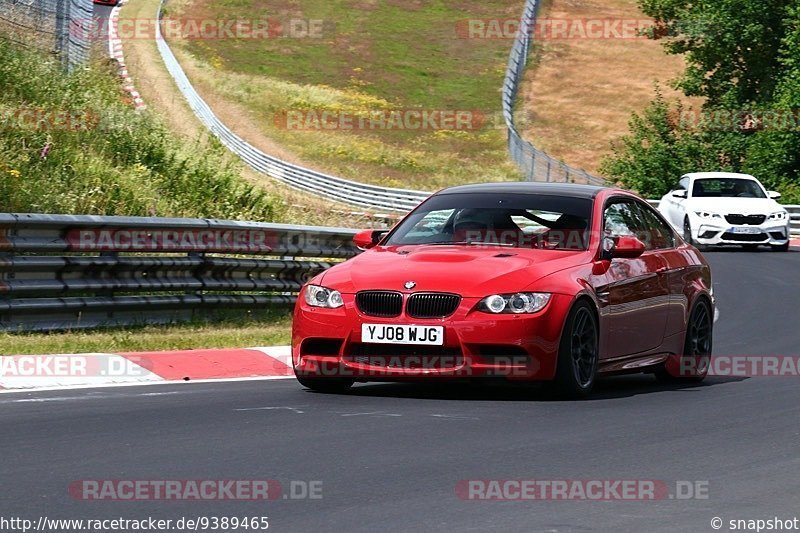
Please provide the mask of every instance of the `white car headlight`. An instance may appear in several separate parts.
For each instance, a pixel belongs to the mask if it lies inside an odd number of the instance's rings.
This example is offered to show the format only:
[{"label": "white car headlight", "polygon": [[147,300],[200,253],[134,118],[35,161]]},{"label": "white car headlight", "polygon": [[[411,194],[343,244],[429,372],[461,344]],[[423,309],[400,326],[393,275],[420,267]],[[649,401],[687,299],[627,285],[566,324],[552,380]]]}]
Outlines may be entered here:
[{"label": "white car headlight", "polygon": [[788,213],[785,211],[778,211],[780,212],[775,212],[770,214],[769,217],[770,220],[784,220],[788,219]]},{"label": "white car headlight", "polygon": [[719,214],[706,211],[695,211],[695,214],[699,217],[705,219],[713,219],[715,218],[720,219],[723,217]]},{"label": "white car headlight", "polygon": [[324,287],[313,285],[308,285],[305,290],[304,293],[305,300],[308,305],[315,307],[334,308],[340,308],[343,304],[341,292]]},{"label": "white car headlight", "polygon": [[551,297],[551,293],[543,293],[521,292],[520,293],[496,295],[489,296],[480,301],[478,308],[481,311],[496,314],[504,313],[511,314],[526,314],[538,312],[546,306]]}]

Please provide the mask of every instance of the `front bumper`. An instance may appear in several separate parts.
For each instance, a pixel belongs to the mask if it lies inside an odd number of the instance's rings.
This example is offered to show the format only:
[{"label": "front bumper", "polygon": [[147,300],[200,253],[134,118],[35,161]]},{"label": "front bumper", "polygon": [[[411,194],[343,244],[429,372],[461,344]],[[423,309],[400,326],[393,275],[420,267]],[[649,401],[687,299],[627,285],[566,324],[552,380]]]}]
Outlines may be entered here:
[{"label": "front bumper", "polygon": [[693,222],[693,239],[700,245],[739,245],[743,244],[780,245],[786,244],[790,238],[790,229],[788,221],[766,221],[760,225],[735,225],[728,223],[724,220],[712,219],[697,219]]},{"label": "front bumper", "polygon": [[[551,380],[554,376],[561,331],[572,301],[570,296],[554,294],[546,307],[540,312],[528,315],[496,315],[475,311],[479,298],[463,298],[455,314],[443,319],[415,319],[404,314],[390,319],[364,315],[358,310],[352,294],[346,294],[344,307],[337,309],[311,308],[299,297],[295,310],[293,325],[292,351],[295,373],[300,376],[318,378],[322,377],[345,378],[361,381],[396,381],[443,378],[452,379],[484,377],[500,377],[512,380]],[[361,327],[363,323],[400,325],[443,326],[445,343],[441,346],[362,343]]]}]

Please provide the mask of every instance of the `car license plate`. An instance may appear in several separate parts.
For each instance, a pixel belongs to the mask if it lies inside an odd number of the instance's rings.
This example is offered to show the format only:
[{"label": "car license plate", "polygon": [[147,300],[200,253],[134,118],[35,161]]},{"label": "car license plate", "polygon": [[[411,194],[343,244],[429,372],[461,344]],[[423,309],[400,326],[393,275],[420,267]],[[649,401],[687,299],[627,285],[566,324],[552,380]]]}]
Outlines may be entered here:
[{"label": "car license plate", "polygon": [[441,326],[424,326],[402,325],[374,324],[362,324],[362,342],[371,343],[403,344],[424,345],[444,345],[444,328]]},{"label": "car license plate", "polygon": [[733,227],[730,232],[737,234],[756,234],[761,233],[761,229],[754,227]]}]

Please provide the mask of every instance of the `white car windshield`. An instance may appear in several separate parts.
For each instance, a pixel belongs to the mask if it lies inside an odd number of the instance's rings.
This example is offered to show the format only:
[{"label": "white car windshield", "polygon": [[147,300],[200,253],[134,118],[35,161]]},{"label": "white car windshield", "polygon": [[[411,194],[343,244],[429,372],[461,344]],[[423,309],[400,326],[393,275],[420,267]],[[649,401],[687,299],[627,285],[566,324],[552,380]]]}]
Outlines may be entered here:
[{"label": "white car windshield", "polygon": [[729,197],[752,198],[766,198],[765,194],[757,182],[751,180],[734,178],[709,178],[695,180],[692,192],[692,197]]}]

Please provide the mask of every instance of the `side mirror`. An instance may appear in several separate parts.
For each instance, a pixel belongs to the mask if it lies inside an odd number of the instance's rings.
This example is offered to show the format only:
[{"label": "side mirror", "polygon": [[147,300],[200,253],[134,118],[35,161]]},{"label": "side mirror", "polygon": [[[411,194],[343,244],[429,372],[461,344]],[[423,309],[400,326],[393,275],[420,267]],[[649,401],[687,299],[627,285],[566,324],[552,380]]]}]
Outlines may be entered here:
[{"label": "side mirror", "polygon": [[353,237],[353,241],[357,248],[361,250],[366,250],[372,248],[378,244],[385,233],[383,230],[365,230],[358,233]]},{"label": "side mirror", "polygon": [[775,191],[767,191],[767,194],[768,198],[775,200],[777,200],[781,198],[781,194],[779,192]]},{"label": "side mirror", "polygon": [[671,195],[676,198],[680,198],[685,199],[688,197],[688,191],[684,189],[680,189],[678,190],[672,191]]},{"label": "side mirror", "polygon": [[632,259],[637,258],[643,254],[645,250],[645,246],[643,242],[634,236],[621,236],[614,239],[608,237],[603,241],[604,258],[608,259],[615,258],[623,258]]}]

